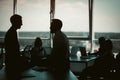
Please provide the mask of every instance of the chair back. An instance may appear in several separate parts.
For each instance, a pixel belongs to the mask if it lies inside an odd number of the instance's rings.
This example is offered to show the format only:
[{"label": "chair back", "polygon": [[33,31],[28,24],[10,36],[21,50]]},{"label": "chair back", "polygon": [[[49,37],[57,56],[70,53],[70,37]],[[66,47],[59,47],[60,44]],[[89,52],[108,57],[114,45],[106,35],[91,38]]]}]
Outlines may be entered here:
[{"label": "chair back", "polygon": [[71,49],[71,53],[70,54],[71,56],[75,56],[79,50],[79,47],[75,46],[74,45]]},{"label": "chair back", "polygon": [[86,50],[85,47],[79,47],[81,54],[81,56],[87,56]]}]

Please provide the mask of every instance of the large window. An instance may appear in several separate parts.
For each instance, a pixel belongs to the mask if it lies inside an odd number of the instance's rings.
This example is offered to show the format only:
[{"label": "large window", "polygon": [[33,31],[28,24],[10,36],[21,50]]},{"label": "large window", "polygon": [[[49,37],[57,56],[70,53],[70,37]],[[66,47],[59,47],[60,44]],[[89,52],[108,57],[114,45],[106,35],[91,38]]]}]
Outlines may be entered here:
[{"label": "large window", "polygon": [[[17,32],[19,32],[20,44],[24,45],[23,44],[23,42],[25,43],[24,46],[27,42],[27,44],[32,44],[27,41],[32,39],[32,43],[34,38],[35,40],[35,37],[48,38],[50,38],[49,30],[50,24],[50,0],[17,0],[16,7],[16,13],[22,15],[23,19],[23,23],[22,28]],[[88,38],[89,34],[89,11],[88,0],[80,0],[82,1],[76,0],[55,0],[55,18],[58,18],[62,20],[64,25],[62,31],[64,31],[67,36],[77,37],[81,37],[80,36]],[[12,4],[10,5],[12,9],[10,9],[10,12],[13,13],[13,1],[11,1]],[[9,18],[12,14],[6,19],[9,21]],[[25,38],[26,40],[26,41],[21,39]],[[10,3],[10,0],[7,2]],[[7,31],[8,29],[7,27],[7,29],[5,28]],[[73,40],[71,43],[74,42]],[[4,0],[3,2],[5,2]],[[3,27],[2,28],[3,30]]]},{"label": "large window", "polygon": [[119,32],[120,32],[120,0],[103,0],[105,1],[101,0],[94,0],[93,15],[93,26],[94,32],[116,32],[114,33]]},{"label": "large window", "polygon": [[[113,40],[114,46],[114,48],[118,50],[120,46],[119,45],[118,43],[120,42],[120,8],[119,10],[120,4],[120,0],[93,0],[93,19],[92,30],[94,33],[94,35],[90,33],[89,16],[89,5],[88,5],[90,0],[55,0],[55,7],[55,11],[54,18],[58,18],[62,20],[63,22],[63,26],[62,31],[69,37],[71,46],[72,45],[77,45],[79,46],[84,45],[82,46],[86,45],[85,47],[91,44],[87,41],[84,41],[91,39],[91,34],[93,38],[94,37],[96,44],[92,44],[95,45],[94,48],[94,49],[98,49],[99,45],[97,41],[99,37],[104,36],[105,38]],[[22,28],[18,31],[19,33],[19,38],[24,39],[22,38],[32,39],[32,40],[36,38],[34,37],[40,37],[43,39],[45,38],[50,39],[50,11],[50,1],[54,1],[54,0],[17,0],[16,9],[16,13],[22,15],[23,19],[23,24]],[[13,13],[13,1],[15,0],[0,0],[0,42],[4,40],[5,32],[8,30],[11,25],[9,19],[10,17]],[[26,42],[24,42],[26,45],[27,39]],[[21,43],[22,45],[22,41],[20,41]],[[53,3],[52,7],[54,5]],[[82,38],[82,42],[81,40]]]},{"label": "large window", "polygon": [[54,5],[56,5],[55,12],[55,18],[58,18],[62,20],[63,22],[63,26],[62,31],[67,35],[69,39],[70,47],[75,46],[81,47],[85,47],[88,53],[91,49],[91,46],[87,44],[89,44],[88,40],[89,42],[90,38],[90,32],[89,17],[90,19],[89,14],[89,0],[56,0],[56,4]]},{"label": "large window", "polygon": [[89,27],[89,11],[88,0],[56,0],[55,16],[55,18],[58,18],[62,20],[63,22],[63,26],[62,31],[66,32],[67,36],[74,36],[72,37],[77,36],[75,37],[81,36],[88,37]]},{"label": "large window", "polygon": [[[31,32],[30,34],[32,35],[27,35],[27,37],[38,37],[36,36],[43,38],[49,38],[49,34],[50,28],[49,29],[50,25],[50,0],[18,0],[17,5],[17,13],[22,15],[23,17],[23,25],[21,29],[19,30],[23,32],[24,31],[24,35],[27,30],[27,32]],[[21,34],[18,36],[23,37],[24,37],[26,36]]]},{"label": "large window", "polygon": [[18,0],[17,5],[17,13],[22,15],[23,17],[23,28],[22,26],[21,31],[49,31],[50,18],[49,14],[50,10],[50,1],[48,0]]},{"label": "large window", "polygon": [[[95,34],[94,39],[95,37],[95,40],[96,44],[99,37],[105,37],[107,39],[111,39],[113,43],[113,52],[120,52],[119,48],[120,50],[120,0],[94,0],[93,15],[93,30]],[[99,45],[97,44],[97,45],[95,44],[94,48],[97,46]]]},{"label": "large window", "polygon": [[[89,13],[88,4],[88,0],[55,0],[55,18],[58,18],[62,20],[64,25],[62,26],[64,26],[62,30],[62,31],[66,32],[66,35],[71,36],[83,36],[87,37],[89,36],[88,31],[89,33]],[[22,15],[23,19],[23,23],[22,28],[18,31],[21,32],[40,32],[49,32],[50,22],[50,0],[17,0],[16,7],[16,13]],[[10,17],[13,13],[13,1],[9,0],[1,0],[0,3],[1,3],[0,7],[1,15],[0,19],[2,19],[0,30],[7,31],[10,25],[9,19]],[[31,37],[36,35],[37,33],[34,35],[32,35],[32,34],[28,36],[22,35],[20,32],[19,37]],[[47,38],[50,36],[46,33],[44,33],[44,36],[39,36],[44,38],[48,37]]]},{"label": "large window", "polygon": [[13,2],[9,0],[0,0],[0,42],[3,42],[4,41],[5,31],[7,31],[10,27],[11,26],[9,18],[10,18],[10,17],[13,13],[13,5],[12,7],[13,3]]},{"label": "large window", "polygon": [[[4,31],[8,30],[8,29],[11,25],[9,20],[11,15],[13,14],[13,5],[12,7],[13,3],[11,0],[0,0],[0,31]],[[0,36],[0,37],[4,37],[2,36]]]}]

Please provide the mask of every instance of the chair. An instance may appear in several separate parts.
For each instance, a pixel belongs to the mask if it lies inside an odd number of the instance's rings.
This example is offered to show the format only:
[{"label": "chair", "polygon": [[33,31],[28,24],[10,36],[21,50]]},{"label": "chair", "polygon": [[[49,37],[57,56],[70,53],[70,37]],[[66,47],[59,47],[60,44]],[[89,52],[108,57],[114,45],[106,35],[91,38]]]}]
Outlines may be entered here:
[{"label": "chair", "polygon": [[0,42],[0,52],[1,50],[0,55],[0,71],[2,69],[4,60],[4,43]]},{"label": "chair", "polygon": [[70,55],[72,56],[76,56],[77,52],[79,51],[79,47],[75,46],[74,45],[71,49],[71,51]]},{"label": "chair", "polygon": [[3,54],[0,54],[0,71],[2,69],[3,65]]},{"label": "chair", "polygon": [[81,54],[81,56],[87,56],[86,50],[85,47],[79,47]]},{"label": "chair", "polygon": [[81,54],[81,58],[85,59],[89,59],[90,57],[89,55],[88,57],[85,47],[79,47]]},{"label": "chair", "polygon": [[31,53],[32,45],[26,45],[22,53],[22,55],[26,57],[27,60],[28,58],[28,63],[31,59]]}]

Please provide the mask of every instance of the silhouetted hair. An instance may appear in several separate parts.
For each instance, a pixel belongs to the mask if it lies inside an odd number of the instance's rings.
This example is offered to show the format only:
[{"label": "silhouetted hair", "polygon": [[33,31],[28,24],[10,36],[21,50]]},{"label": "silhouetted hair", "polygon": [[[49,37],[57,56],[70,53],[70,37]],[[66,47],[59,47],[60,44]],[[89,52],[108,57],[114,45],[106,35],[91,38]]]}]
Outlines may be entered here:
[{"label": "silhouetted hair", "polygon": [[37,47],[42,46],[42,41],[38,36],[35,40],[34,46],[39,46]]},{"label": "silhouetted hair", "polygon": [[63,24],[61,20],[57,19],[52,19],[52,23],[55,27],[56,25],[59,30],[61,29]]},{"label": "silhouetted hair", "polygon": [[14,15],[10,17],[10,22],[13,24],[15,24],[19,23],[22,17],[23,16],[17,15],[19,14],[14,14]]},{"label": "silhouetted hair", "polygon": [[100,44],[104,44],[105,42],[105,38],[104,37],[100,37],[99,40],[99,41]]},{"label": "silhouetted hair", "polygon": [[107,40],[106,41],[106,49],[108,50],[112,50],[113,48],[113,44],[111,40],[109,39]]}]

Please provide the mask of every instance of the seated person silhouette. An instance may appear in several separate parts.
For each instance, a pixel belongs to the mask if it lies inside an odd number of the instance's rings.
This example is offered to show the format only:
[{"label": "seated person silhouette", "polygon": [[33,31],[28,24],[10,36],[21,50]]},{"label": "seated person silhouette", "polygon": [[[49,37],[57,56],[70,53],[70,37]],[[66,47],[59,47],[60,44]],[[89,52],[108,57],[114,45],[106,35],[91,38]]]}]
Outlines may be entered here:
[{"label": "seated person silhouette", "polygon": [[104,37],[100,37],[98,40],[99,44],[99,50],[96,52],[91,54],[91,55],[102,56],[100,55],[104,54],[105,50],[105,38]]},{"label": "seated person silhouette", "polygon": [[5,57],[5,68],[6,74],[8,79],[13,80],[18,80],[22,71],[24,71],[27,67],[28,69],[29,65],[20,55],[20,47],[17,36],[17,30],[21,28],[22,24],[22,16],[21,16],[17,14],[13,14],[15,15],[11,16],[10,20],[11,24],[11,26],[7,32],[6,33],[5,38],[4,42],[5,40],[5,52],[6,50]]},{"label": "seated person silhouette", "polygon": [[118,79],[120,79],[120,52],[119,52],[116,57],[115,67],[116,73],[117,80]]},{"label": "seated person silhouette", "polygon": [[75,46],[72,46],[70,56],[77,56],[77,52],[79,51],[79,47]]},{"label": "seated person silhouette", "polygon": [[120,66],[119,68],[120,64],[120,52],[119,52],[116,57],[116,69],[119,73],[120,71]]},{"label": "seated person silhouette", "polygon": [[[116,66],[114,65],[115,61],[113,53],[113,50],[112,52],[113,48],[113,45],[111,40],[109,39],[105,41],[105,47],[104,45],[105,49],[104,48],[105,52],[103,55],[101,52],[100,56],[96,61],[96,66],[98,62],[99,63],[98,66],[98,67],[101,66],[101,68],[100,69],[96,69],[100,72],[102,72],[100,73],[105,75],[103,76],[105,76],[109,74],[110,70],[114,70],[112,69]],[[108,77],[109,76],[107,76],[107,77]]]},{"label": "seated person silhouette", "polygon": [[51,24],[50,29],[51,33],[55,34],[53,38],[53,47],[51,53],[51,55],[49,57],[49,64],[52,70],[56,71],[57,72],[63,72],[69,70],[69,44],[67,36],[61,31],[62,25],[63,25],[61,20],[57,19],[53,19]]},{"label": "seated person silhouette", "polygon": [[34,46],[31,51],[31,61],[32,65],[41,65],[40,62],[41,62],[43,57],[44,57],[44,48],[42,46],[42,40],[38,37],[35,39]]},{"label": "seated person silhouette", "polygon": [[114,57],[113,53],[112,52],[113,44],[112,46],[112,41],[110,40],[106,40],[105,43],[105,50],[103,55],[103,53],[101,54],[100,55],[95,61],[94,65],[90,67],[89,67],[82,71],[84,72],[81,73],[81,77],[83,78],[87,78],[85,77],[89,76],[93,78],[99,78],[101,76],[109,78],[108,77],[110,70],[115,66],[113,65],[115,60]]}]

